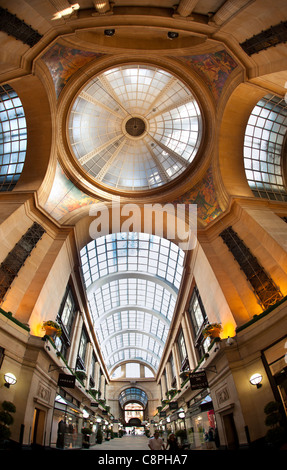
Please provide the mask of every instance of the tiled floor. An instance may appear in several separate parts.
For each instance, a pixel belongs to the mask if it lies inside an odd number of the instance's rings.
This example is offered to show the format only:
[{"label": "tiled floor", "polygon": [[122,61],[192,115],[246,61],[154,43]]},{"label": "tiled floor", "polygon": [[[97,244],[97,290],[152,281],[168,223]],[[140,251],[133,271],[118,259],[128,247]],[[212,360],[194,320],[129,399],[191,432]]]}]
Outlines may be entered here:
[{"label": "tiled floor", "polygon": [[148,438],[145,436],[131,436],[127,435],[120,438],[115,438],[108,441],[103,441],[102,444],[97,444],[94,446],[90,447],[90,449],[95,450],[125,450],[149,450],[148,443]]}]

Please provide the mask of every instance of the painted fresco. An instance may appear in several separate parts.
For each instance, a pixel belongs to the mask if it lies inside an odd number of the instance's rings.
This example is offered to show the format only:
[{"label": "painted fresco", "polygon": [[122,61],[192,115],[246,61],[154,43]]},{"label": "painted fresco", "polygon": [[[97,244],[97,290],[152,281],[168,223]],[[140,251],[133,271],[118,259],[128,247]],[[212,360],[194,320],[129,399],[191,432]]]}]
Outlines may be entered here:
[{"label": "painted fresco", "polygon": [[63,217],[67,214],[72,212],[78,209],[95,203],[97,200],[87,195],[82,191],[80,190],[67,178],[59,164],[58,163],[57,167],[53,185],[48,199],[44,207],[45,210],[55,219],[59,221]]},{"label": "painted fresco", "polygon": [[174,204],[197,204],[197,212],[198,218],[206,224],[208,224],[218,217],[222,212],[218,202],[211,169],[209,169],[204,177],[200,183],[199,183],[193,188],[174,201]]},{"label": "painted fresco", "polygon": [[191,56],[183,56],[182,59],[202,77],[217,102],[219,99],[226,81],[231,73],[238,65],[232,57],[224,50],[222,50],[217,52],[206,54]]},{"label": "painted fresco", "polygon": [[[69,213],[81,208],[94,204],[97,200],[87,195],[76,187],[65,175],[59,164],[58,164],[52,190],[44,208],[52,217],[59,221]],[[173,204],[197,204],[197,216],[203,223],[208,224],[220,215],[222,211],[218,203],[214,184],[211,169],[209,169],[202,181],[193,188],[174,201]]]},{"label": "painted fresco", "polygon": [[59,97],[60,93],[72,75],[80,68],[92,60],[103,56],[103,54],[99,53],[90,52],[68,47],[58,43],[57,43],[47,51],[42,57],[51,74],[54,84],[57,98]]}]

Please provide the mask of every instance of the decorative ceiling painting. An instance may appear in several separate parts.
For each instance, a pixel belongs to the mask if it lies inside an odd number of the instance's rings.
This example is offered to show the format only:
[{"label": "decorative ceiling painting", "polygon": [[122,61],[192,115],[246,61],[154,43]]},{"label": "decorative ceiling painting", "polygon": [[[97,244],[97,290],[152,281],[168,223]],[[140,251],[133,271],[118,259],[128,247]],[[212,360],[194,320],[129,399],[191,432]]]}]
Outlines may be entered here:
[{"label": "decorative ceiling painting", "polygon": [[[67,178],[59,164],[57,166],[54,182],[48,199],[44,208],[55,220],[60,221],[69,214],[80,209],[91,205],[100,201],[89,196],[79,189]],[[198,219],[206,226],[223,213],[218,202],[211,169],[209,169],[202,180],[193,188],[171,203],[175,204],[196,204]]]},{"label": "decorative ceiling painting", "polygon": [[59,221],[67,215],[83,207],[85,207],[98,202],[96,199],[89,196],[79,189],[67,178],[58,162],[56,169],[53,185],[48,199],[43,208],[56,220]]},{"label": "decorative ceiling painting", "polygon": [[238,66],[234,59],[230,56],[226,50],[223,50],[212,53],[204,54],[200,55],[184,56],[181,58],[202,77],[212,94],[217,103],[220,98],[221,94],[226,82],[230,75]]},{"label": "decorative ceiling painting", "polygon": [[177,199],[174,203],[181,204],[197,204],[197,211],[198,219],[203,222],[204,226],[210,223],[220,215],[222,214],[222,210],[218,202],[215,186],[213,181],[213,177],[211,168],[209,168],[206,173],[202,180],[194,187]]},{"label": "decorative ceiling painting", "polygon": [[60,93],[72,75],[82,67],[94,59],[102,57],[104,54],[81,50],[65,46],[59,43],[55,43],[42,57],[42,59],[48,68],[52,77],[54,84],[57,98],[59,97]]}]

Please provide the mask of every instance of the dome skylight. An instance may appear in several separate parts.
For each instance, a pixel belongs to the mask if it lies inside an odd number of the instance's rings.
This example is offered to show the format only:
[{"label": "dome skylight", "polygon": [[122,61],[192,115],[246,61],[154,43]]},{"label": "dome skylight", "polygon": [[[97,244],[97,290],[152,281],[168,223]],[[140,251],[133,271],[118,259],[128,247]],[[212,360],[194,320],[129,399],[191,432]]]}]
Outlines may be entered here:
[{"label": "dome skylight", "polygon": [[116,189],[129,190],[144,190],[159,187],[174,179],[186,170],[196,155],[201,141],[202,125],[200,110],[194,96],[181,80],[167,72],[152,66],[132,65],[114,68],[106,71],[89,81],[78,95],[72,107],[69,118],[69,139],[73,154],[83,169],[99,183]]}]

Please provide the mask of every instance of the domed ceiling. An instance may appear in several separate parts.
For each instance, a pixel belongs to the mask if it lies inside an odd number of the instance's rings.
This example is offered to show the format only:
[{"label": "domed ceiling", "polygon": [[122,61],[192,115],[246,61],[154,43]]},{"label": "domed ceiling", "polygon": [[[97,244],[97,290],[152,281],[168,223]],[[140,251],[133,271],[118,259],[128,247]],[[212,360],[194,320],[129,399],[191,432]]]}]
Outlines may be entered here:
[{"label": "domed ceiling", "polygon": [[72,152],[77,161],[96,182],[118,189],[133,190],[144,190],[158,187],[174,179],[182,173],[194,159],[201,141],[202,129],[202,121],[199,107],[193,95],[183,82],[168,72],[152,66],[138,65],[124,65],[106,71],[89,81],[79,94],[73,104],[69,119],[69,136]]},{"label": "domed ceiling", "polygon": [[[183,181],[182,195],[177,194],[172,198],[172,203],[197,204],[199,222],[205,225],[223,213],[216,193],[212,167],[208,168],[200,181],[192,186],[190,177],[184,179],[199,157],[205,141],[203,123],[204,116],[193,91],[172,70],[143,61],[145,65],[137,63],[101,67],[97,65],[108,62],[106,54],[72,48],[62,39],[50,47],[41,58],[51,75],[58,101],[67,90],[75,76],[89,77],[85,84],[82,80],[77,89],[76,95],[67,109],[67,141],[69,149],[68,173],[62,166],[62,161],[57,164],[54,183],[44,209],[57,220],[68,221],[73,213],[77,216],[79,210],[101,201],[101,196],[93,190],[100,187],[105,191],[133,194],[168,188],[170,182]],[[184,55],[177,59],[180,69],[185,68],[188,76],[190,72],[205,84],[211,99],[217,107],[231,74],[240,74],[240,69],[229,53],[222,49],[214,52],[196,55]],[[94,71],[94,65],[103,72],[90,73],[90,63]],[[89,192],[81,184],[88,181]],[[75,172],[79,176],[71,180],[70,175]]]}]

